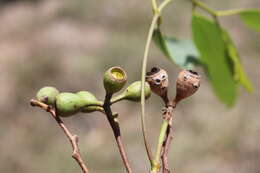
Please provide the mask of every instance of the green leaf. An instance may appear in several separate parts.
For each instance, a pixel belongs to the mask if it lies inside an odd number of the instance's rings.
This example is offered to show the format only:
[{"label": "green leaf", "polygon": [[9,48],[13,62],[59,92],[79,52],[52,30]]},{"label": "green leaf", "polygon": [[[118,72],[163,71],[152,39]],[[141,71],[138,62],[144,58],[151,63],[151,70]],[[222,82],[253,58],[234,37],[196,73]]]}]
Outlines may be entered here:
[{"label": "green leaf", "polygon": [[225,42],[227,51],[227,55],[230,59],[232,63],[233,70],[233,74],[234,80],[242,85],[247,91],[251,92],[253,91],[253,87],[244,70],[242,65],[241,64],[239,54],[235,45],[228,33],[229,32],[223,31],[223,35],[222,35]]},{"label": "green leaf", "polygon": [[236,97],[236,93],[237,89],[236,84],[233,78],[232,71],[229,60],[226,55],[226,48],[225,43],[223,39],[221,30],[217,24],[206,18],[198,15],[194,14],[192,18],[192,26],[193,38],[194,42],[200,53],[202,61],[206,65],[207,69],[208,76],[210,80],[214,90],[219,99],[225,103],[225,104],[230,105],[234,104]]},{"label": "green leaf", "polygon": [[165,56],[170,59],[171,61],[170,56],[166,43],[166,42],[163,37],[160,30],[159,29],[155,29],[153,33],[153,41],[155,42],[156,46],[158,46]]},{"label": "green leaf", "polygon": [[260,32],[260,11],[258,10],[248,10],[240,12],[240,18],[248,27],[253,29],[259,32]]},{"label": "green leaf", "polygon": [[162,35],[160,29],[155,29],[153,35],[153,40],[154,40],[156,44],[167,58],[171,61],[183,68],[188,69],[193,69],[195,65],[197,65],[201,64],[200,60],[198,58],[198,51],[197,51],[195,46],[191,40],[178,40],[178,39],[165,36]]}]

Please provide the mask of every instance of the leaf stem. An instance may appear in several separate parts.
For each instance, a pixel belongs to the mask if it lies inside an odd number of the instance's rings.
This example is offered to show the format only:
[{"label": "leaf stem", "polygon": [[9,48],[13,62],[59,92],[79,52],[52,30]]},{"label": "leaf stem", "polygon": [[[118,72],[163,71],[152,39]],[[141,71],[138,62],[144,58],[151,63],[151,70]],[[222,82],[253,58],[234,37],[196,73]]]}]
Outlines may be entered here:
[{"label": "leaf stem", "polygon": [[219,11],[215,12],[217,13],[217,16],[225,16],[236,15],[242,12],[243,11],[245,11],[245,9],[230,9],[232,10],[227,10]]},{"label": "leaf stem", "polygon": [[174,105],[169,103],[165,110],[164,109],[163,116],[163,121],[161,126],[160,135],[159,135],[157,147],[156,152],[155,159],[154,157],[153,164],[154,162],[152,169],[151,168],[151,173],[157,173],[159,171],[160,167],[160,159],[164,150],[163,151],[164,146],[163,145],[167,138],[166,138],[168,134],[167,135],[167,130],[169,126],[170,125],[171,125],[173,110],[175,106]]},{"label": "leaf stem", "polygon": [[169,122],[168,120],[163,120],[162,126],[161,127],[160,134],[158,140],[157,148],[156,150],[156,154],[154,160],[153,164],[154,162],[154,164],[152,168],[152,172],[158,172],[160,168],[158,165],[160,165],[160,160],[161,152],[163,144],[166,134],[167,129]]},{"label": "leaf stem", "polygon": [[168,4],[169,3],[173,0],[166,0],[162,2],[158,8],[158,11],[161,12],[163,8],[167,6]]},{"label": "leaf stem", "polygon": [[199,7],[207,12],[213,16],[217,16],[217,15],[216,11],[210,8],[205,4],[197,0],[191,0],[194,5]]},{"label": "leaf stem", "polygon": [[145,87],[144,89],[145,83],[145,77],[147,62],[149,49],[155,27],[156,27],[157,21],[160,15],[159,14],[155,14],[153,17],[149,30],[146,43],[145,48],[142,65],[141,85],[141,120],[142,130],[144,141],[145,146],[147,154],[149,160],[151,165],[153,165],[152,162],[153,162],[153,158],[149,141],[148,141],[146,125],[145,120]]},{"label": "leaf stem", "polygon": [[155,10],[154,13],[151,24],[149,29],[145,47],[143,59],[142,64],[141,84],[141,120],[142,132],[145,146],[148,158],[150,162],[151,166],[153,166],[153,156],[151,150],[151,146],[148,139],[146,126],[145,119],[145,78],[147,63],[148,56],[149,50],[153,35],[154,29],[156,28],[157,22],[160,16],[160,14],[163,9],[171,0],[165,0],[159,7],[159,9],[157,9],[157,5],[156,0],[152,0],[153,10]]},{"label": "leaf stem", "polygon": [[225,10],[217,11],[212,9],[205,4],[197,0],[191,0],[193,4],[193,6],[197,6],[204,10],[213,16],[225,16],[236,15],[242,12],[243,11],[247,10],[245,9],[237,9]]},{"label": "leaf stem", "polygon": [[152,6],[154,14],[158,13],[157,1],[156,0],[152,0]]}]

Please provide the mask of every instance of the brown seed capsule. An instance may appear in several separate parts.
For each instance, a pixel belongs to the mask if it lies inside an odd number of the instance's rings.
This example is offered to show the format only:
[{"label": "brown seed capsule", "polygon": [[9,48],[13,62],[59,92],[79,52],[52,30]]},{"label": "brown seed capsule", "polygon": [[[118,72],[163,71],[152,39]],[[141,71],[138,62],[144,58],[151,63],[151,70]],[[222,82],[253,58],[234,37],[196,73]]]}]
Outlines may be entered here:
[{"label": "brown seed capsule", "polygon": [[153,67],[150,72],[147,72],[146,75],[146,80],[150,85],[151,88],[154,93],[160,96],[165,100],[163,101],[167,102],[168,98],[167,97],[168,81],[168,75],[166,71],[157,67]]},{"label": "brown seed capsule", "polygon": [[200,86],[200,76],[197,72],[190,70],[184,70],[180,72],[177,79],[176,93],[175,102],[177,103],[181,100],[185,98],[190,96],[196,92]]}]

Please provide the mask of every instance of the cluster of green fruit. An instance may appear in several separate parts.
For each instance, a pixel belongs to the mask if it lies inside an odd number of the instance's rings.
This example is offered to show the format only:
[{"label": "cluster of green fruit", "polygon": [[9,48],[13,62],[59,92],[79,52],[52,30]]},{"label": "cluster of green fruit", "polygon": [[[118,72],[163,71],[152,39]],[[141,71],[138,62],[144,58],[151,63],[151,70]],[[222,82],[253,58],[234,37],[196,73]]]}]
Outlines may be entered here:
[{"label": "cluster of green fruit", "polygon": [[[74,115],[79,112],[88,113],[96,111],[104,111],[103,107],[103,103],[96,98],[93,94],[87,91],[80,91],[76,93],[63,92],[59,92],[59,90],[54,87],[47,86],[49,87],[44,87],[39,90],[36,96],[38,100],[42,102],[51,106],[55,107],[57,114],[62,117],[68,117]],[[122,68],[118,67],[112,67],[105,72],[103,81],[104,87],[107,93],[111,94],[111,95],[121,90],[124,86],[127,80],[127,77],[125,72]],[[120,94],[116,96],[111,99],[111,104],[112,104],[121,100],[126,100],[133,101],[137,102],[141,100],[141,81],[136,81],[131,84]],[[151,94],[151,90],[149,84],[145,82],[145,99],[149,98]]]}]

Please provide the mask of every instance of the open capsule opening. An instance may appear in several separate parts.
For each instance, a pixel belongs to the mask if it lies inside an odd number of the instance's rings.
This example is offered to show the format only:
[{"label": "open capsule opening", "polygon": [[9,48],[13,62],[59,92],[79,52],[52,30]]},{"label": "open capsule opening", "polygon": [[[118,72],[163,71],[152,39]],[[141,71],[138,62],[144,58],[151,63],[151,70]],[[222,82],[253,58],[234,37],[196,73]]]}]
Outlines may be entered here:
[{"label": "open capsule opening", "polygon": [[110,93],[114,93],[120,91],[123,87],[125,84],[127,80],[127,76],[125,71],[120,67],[112,67],[106,71],[104,75],[104,87],[106,91]]}]

